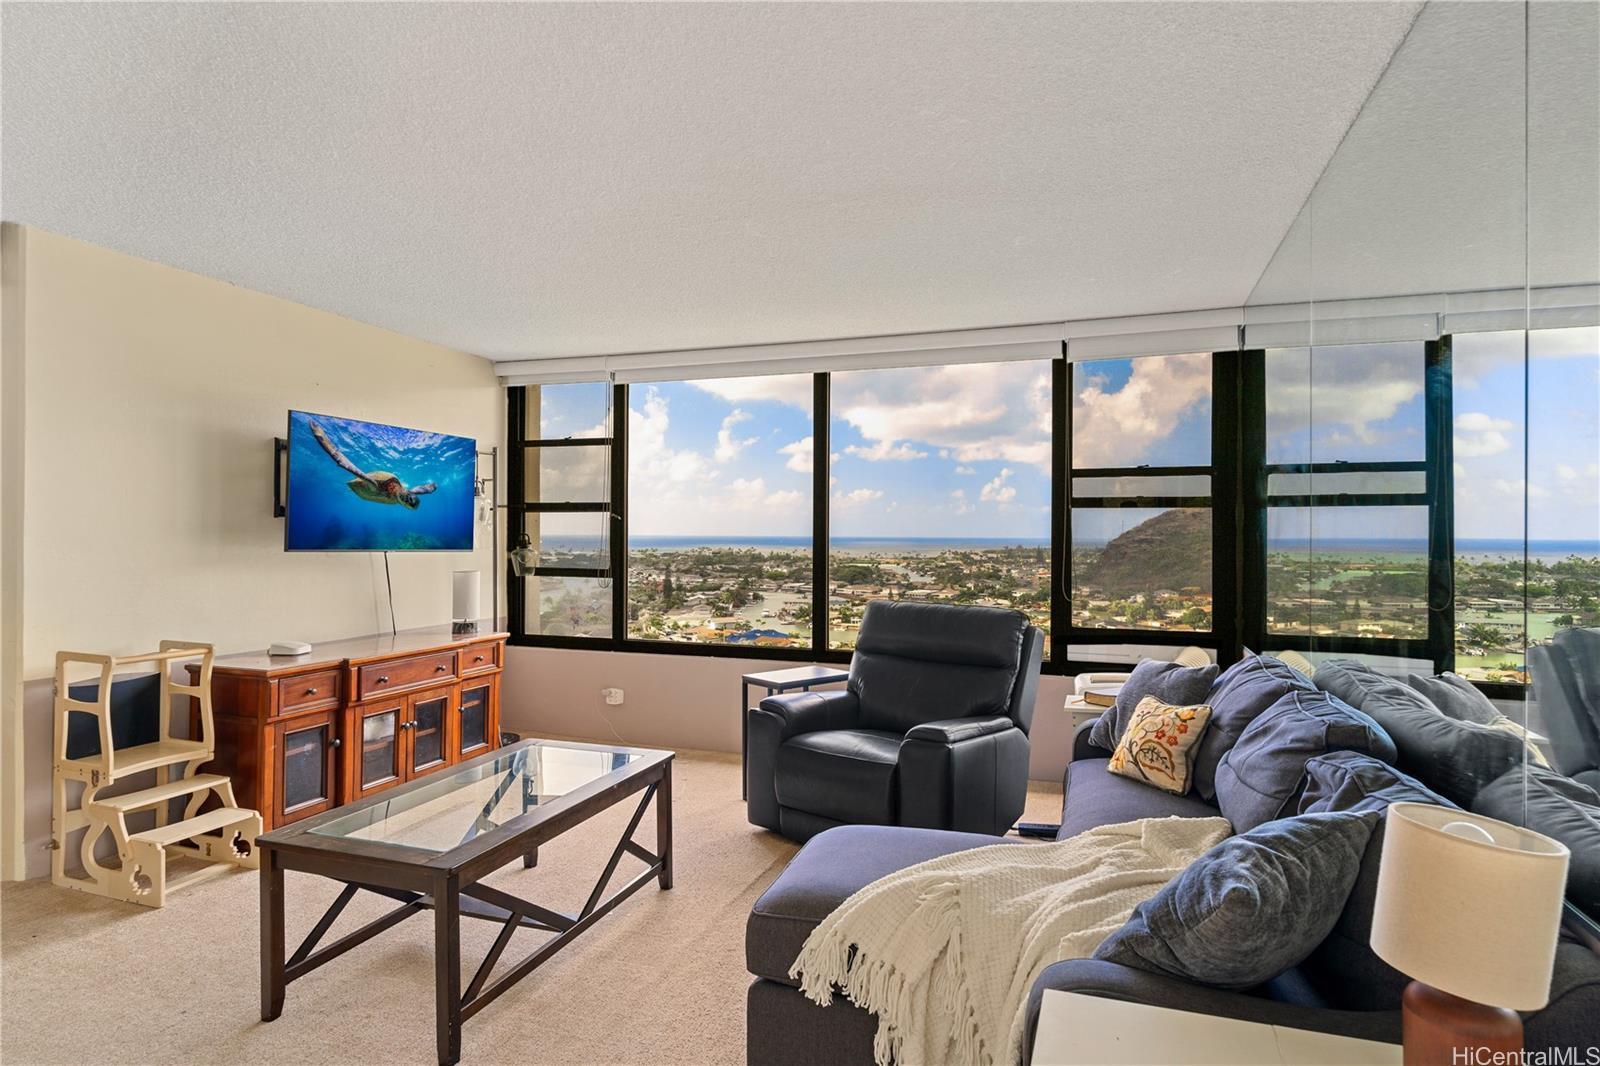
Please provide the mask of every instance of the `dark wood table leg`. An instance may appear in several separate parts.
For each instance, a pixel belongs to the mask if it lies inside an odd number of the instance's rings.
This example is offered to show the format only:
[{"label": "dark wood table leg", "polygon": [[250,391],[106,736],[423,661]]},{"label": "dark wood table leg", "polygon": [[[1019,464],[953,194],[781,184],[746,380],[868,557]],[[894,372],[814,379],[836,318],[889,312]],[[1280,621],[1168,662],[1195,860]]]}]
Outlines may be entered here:
[{"label": "dark wood table leg", "polygon": [[740,723],[741,727],[741,800],[748,801],[748,730],[750,709],[748,705],[748,683],[741,681]]},{"label": "dark wood table leg", "polygon": [[661,779],[655,799],[657,820],[657,847],[663,867],[659,874],[659,888],[672,889],[673,881],[672,811],[672,761],[664,763]]},{"label": "dark wood table leg", "polygon": [[[521,782],[522,804],[522,813],[526,814],[531,806],[530,782],[525,774]],[[535,847],[523,856],[523,869],[533,869],[537,864],[539,850]]]},{"label": "dark wood table leg", "polygon": [[263,1021],[272,1021],[281,1015],[285,993],[284,871],[280,854],[272,847],[263,849],[260,870],[260,955],[261,977],[261,1016]]},{"label": "dark wood table leg", "polygon": [[439,1066],[454,1066],[460,1060],[461,1015],[460,936],[460,886],[456,876],[445,875],[436,880],[433,895],[435,927],[436,997],[436,1031]]}]

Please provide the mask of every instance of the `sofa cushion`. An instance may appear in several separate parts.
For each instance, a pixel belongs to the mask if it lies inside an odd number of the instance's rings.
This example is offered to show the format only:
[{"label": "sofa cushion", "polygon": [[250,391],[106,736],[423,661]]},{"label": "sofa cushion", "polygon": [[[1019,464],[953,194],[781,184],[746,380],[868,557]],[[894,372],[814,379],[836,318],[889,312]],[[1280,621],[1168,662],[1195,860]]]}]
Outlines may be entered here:
[{"label": "sofa cushion", "polygon": [[1532,764],[1514,769],[1482,789],[1471,804],[1474,812],[1526,827],[1561,842],[1570,850],[1567,895],[1580,909],[1600,920],[1600,796],[1587,786],[1546,767]]},{"label": "sofa cushion", "polygon": [[1371,812],[1329,812],[1270,821],[1220,843],[1190,865],[1156,895],[1137,907],[1126,924],[1098,947],[1093,957],[1221,988],[1249,989],[1276,977],[1304,960],[1329,932],[1355,880],[1377,815]]},{"label": "sofa cushion", "polygon": [[1572,665],[1578,682],[1577,686],[1598,726],[1600,726],[1600,627],[1578,627],[1561,630],[1554,635],[1553,642],[1565,652]]},{"label": "sofa cushion", "polygon": [[998,840],[990,835],[897,827],[847,825],[826,830],[810,840],[755,903],[747,920],[746,943],[747,968],[751,974],[794,986],[787,973],[812,929],[850,895],[881,877],[927,860],[981,846],[1021,844],[1016,839]]},{"label": "sofa cushion", "polygon": [[901,735],[871,730],[829,730],[802,734],[786,741],[778,747],[774,785],[779,805],[846,822],[893,825],[897,820],[896,774]]},{"label": "sofa cushion", "polygon": [[1501,729],[1448,718],[1414,690],[1379,675],[1381,682],[1369,683],[1360,709],[1379,723],[1392,738],[1398,753],[1397,766],[1452,802],[1468,807],[1480,789],[1524,762],[1524,742],[1518,737]]},{"label": "sofa cushion", "polygon": [[1506,732],[1514,736],[1523,744],[1530,759],[1546,766],[1548,762],[1543,752],[1531,738],[1523,725],[1503,713],[1479,690],[1469,680],[1449,672],[1431,678],[1413,674],[1408,677],[1410,687],[1428,699],[1433,706],[1452,719],[1475,723]]},{"label": "sofa cushion", "polygon": [[1194,754],[1209,722],[1211,710],[1208,706],[1176,706],[1165,703],[1152,696],[1146,696],[1137,707],[1108,764],[1109,771],[1177,795],[1186,795],[1190,790]]},{"label": "sofa cushion", "polygon": [[1381,728],[1365,715],[1326,693],[1296,689],[1282,696],[1252,721],[1238,740],[1224,756],[1216,774],[1217,804],[1238,833],[1293,812],[1305,781],[1307,761],[1332,750],[1361,751],[1388,762],[1394,760],[1394,745]]},{"label": "sofa cushion", "polygon": [[1215,780],[1217,769],[1228,750],[1233,746],[1255,718],[1289,691],[1315,691],[1312,681],[1276,659],[1247,652],[1243,659],[1231,666],[1218,677],[1205,701],[1213,710],[1211,723],[1197,753],[1195,764],[1195,785],[1202,798],[1214,800],[1216,796]]},{"label": "sofa cushion", "polygon": [[[1333,928],[1300,969],[1320,995],[1331,1003],[1350,1010],[1396,1011],[1409,978],[1390,966],[1371,950],[1370,938],[1385,824],[1381,820],[1371,836],[1356,880]],[[1454,806],[1413,778],[1372,756],[1352,751],[1339,751],[1320,756],[1307,762],[1307,782],[1298,807],[1302,813],[1338,811],[1372,811],[1384,815],[1392,802],[1424,802]]]},{"label": "sofa cushion", "polygon": [[1393,766],[1368,754],[1352,750],[1338,750],[1318,756],[1306,762],[1306,779],[1297,810],[1301,814],[1334,811],[1385,811],[1390,804],[1397,802],[1421,802],[1447,806],[1454,805]]},{"label": "sofa cushion", "polygon": [[1108,772],[1108,758],[1075,760],[1068,764],[1064,780],[1062,823],[1056,839],[1064,840],[1090,829],[1144,818],[1177,816],[1190,817],[1218,817],[1218,810],[1192,794],[1181,796],[1173,795]]},{"label": "sofa cushion", "polygon": [[1408,676],[1409,686],[1422,695],[1446,716],[1458,720],[1490,725],[1503,716],[1493,703],[1468,681],[1456,674],[1447,672],[1433,677],[1412,674]]},{"label": "sofa cushion", "polygon": [[1011,700],[1021,666],[1028,620],[1020,611],[999,608],[929,604],[906,601],[872,600],[866,607],[851,664],[848,688],[860,698],[860,726],[902,734],[923,721],[1011,715]]},{"label": "sofa cushion", "polygon": [[1204,703],[1218,674],[1216,663],[1196,668],[1186,667],[1174,662],[1144,659],[1133,670],[1119,692],[1114,707],[1108,709],[1094,722],[1089,735],[1090,743],[1110,751],[1115,749],[1136,709],[1145,697],[1152,696],[1164,703],[1176,706],[1190,706]]}]

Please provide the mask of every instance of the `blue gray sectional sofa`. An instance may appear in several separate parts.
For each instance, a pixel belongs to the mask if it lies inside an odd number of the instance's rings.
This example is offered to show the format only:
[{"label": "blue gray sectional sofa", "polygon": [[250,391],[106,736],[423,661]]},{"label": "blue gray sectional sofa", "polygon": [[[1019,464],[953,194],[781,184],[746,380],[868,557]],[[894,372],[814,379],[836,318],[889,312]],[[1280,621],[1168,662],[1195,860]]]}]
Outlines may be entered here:
[{"label": "blue gray sectional sofa", "polygon": [[[1404,763],[1400,746],[1376,720],[1272,658],[1251,656],[1217,677],[1208,699],[1214,709],[1215,745],[1198,762],[1196,789],[1186,796],[1173,796],[1105,770],[1111,752],[1090,742],[1090,725],[1080,729],[1065,777],[1060,840],[1100,825],[1159,816],[1229,816],[1237,832],[1257,820],[1320,810],[1361,809],[1380,811],[1399,799],[1452,803],[1392,764]],[[987,835],[885,826],[844,826],[813,837],[751,910],[747,927],[747,1051],[749,1063],[769,1066],[871,1063],[876,1018],[841,998],[825,1009],[805,999],[787,973],[811,928],[849,895],[885,874],[937,856],[997,843]],[[1333,929],[1301,964],[1257,987],[1235,992],[1096,959],[1062,961],[1044,969],[1031,991],[1026,1049],[1029,1053],[1043,991],[1057,989],[1295,1027],[1398,1042],[1400,994],[1408,980],[1377,957],[1368,945],[1382,834],[1381,822],[1365,852],[1359,877]],[[1600,1045],[1600,955],[1569,933],[1559,945],[1549,1006],[1524,1018],[1529,1049]]]}]

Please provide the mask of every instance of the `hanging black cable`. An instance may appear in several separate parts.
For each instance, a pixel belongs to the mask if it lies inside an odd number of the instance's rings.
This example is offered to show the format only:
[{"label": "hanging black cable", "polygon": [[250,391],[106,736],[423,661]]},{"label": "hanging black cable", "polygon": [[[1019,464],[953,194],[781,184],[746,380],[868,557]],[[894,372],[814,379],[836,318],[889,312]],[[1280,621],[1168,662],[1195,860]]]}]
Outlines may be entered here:
[{"label": "hanging black cable", "polygon": [[391,617],[391,634],[397,634],[397,630],[393,600],[392,581],[390,570],[389,554],[386,550],[383,554],[385,566],[385,573],[389,610]]}]

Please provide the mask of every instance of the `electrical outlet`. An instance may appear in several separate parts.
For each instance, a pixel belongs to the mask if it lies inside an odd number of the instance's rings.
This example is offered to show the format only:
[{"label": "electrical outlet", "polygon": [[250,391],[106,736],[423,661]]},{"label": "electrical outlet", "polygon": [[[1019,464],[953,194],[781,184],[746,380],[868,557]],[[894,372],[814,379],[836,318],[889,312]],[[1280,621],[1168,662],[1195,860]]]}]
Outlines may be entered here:
[{"label": "electrical outlet", "polygon": [[606,705],[613,706],[618,706],[623,704],[624,700],[624,693],[621,688],[605,688],[601,690],[601,695]]}]

